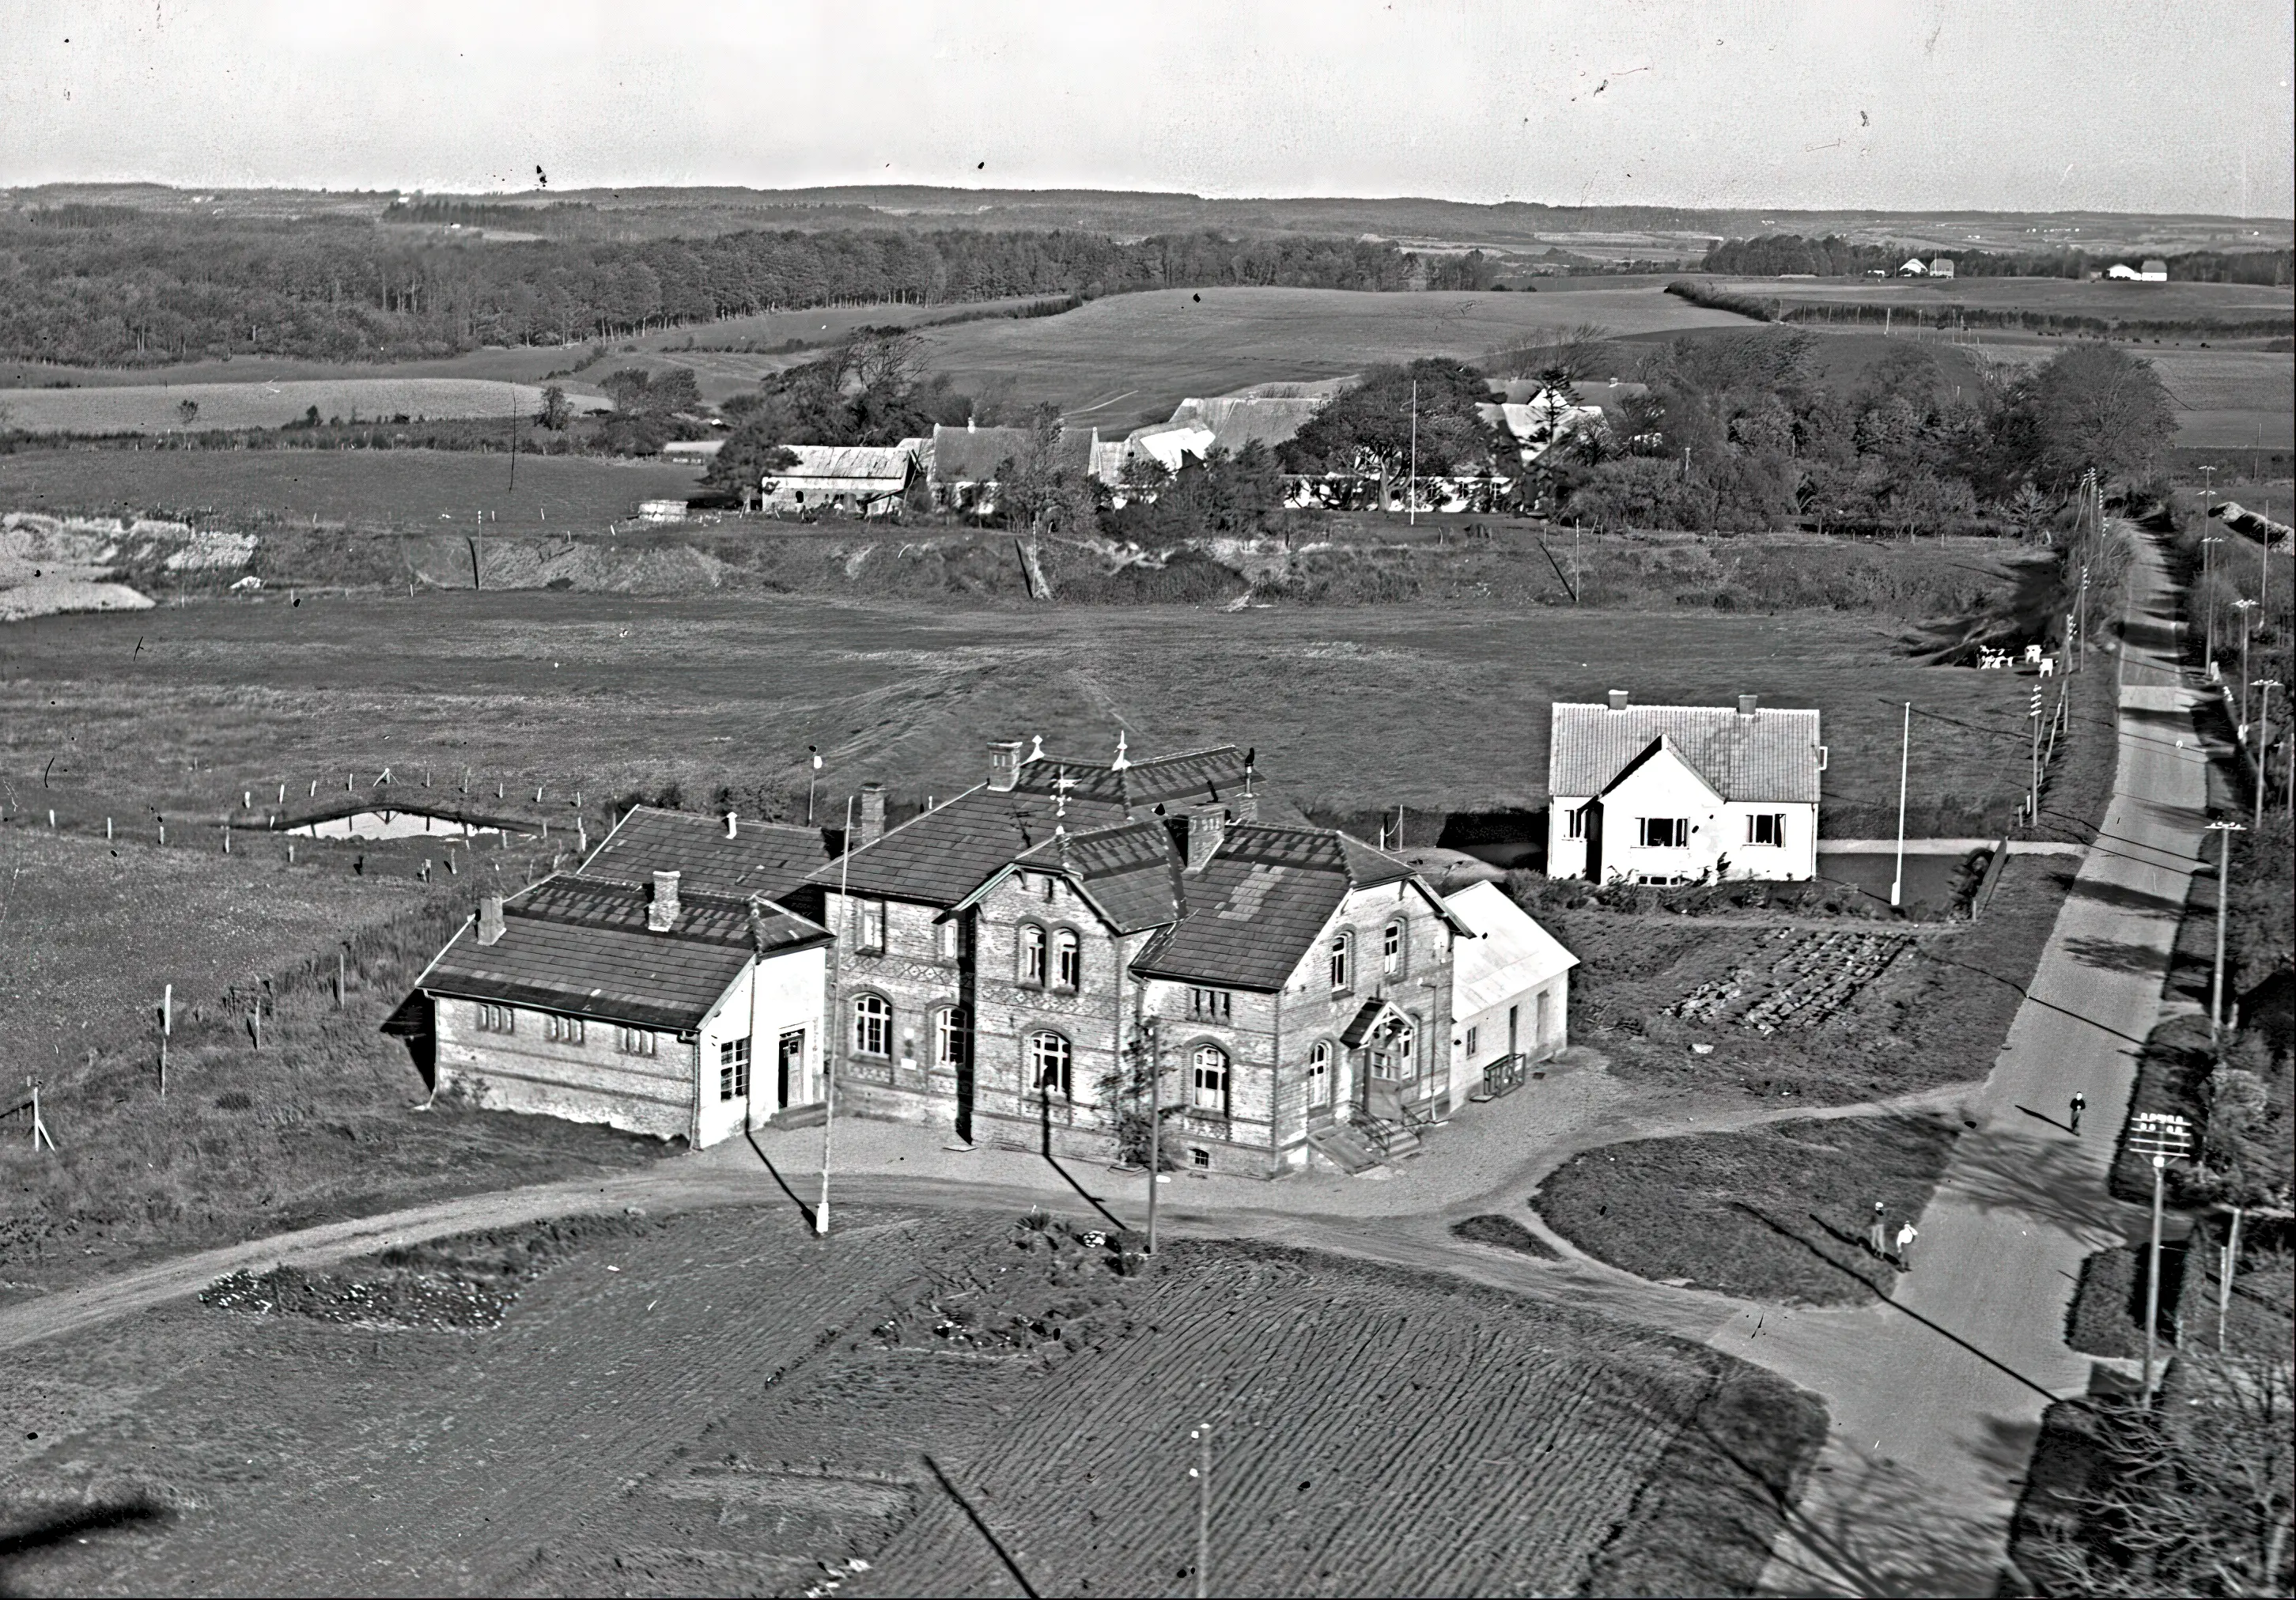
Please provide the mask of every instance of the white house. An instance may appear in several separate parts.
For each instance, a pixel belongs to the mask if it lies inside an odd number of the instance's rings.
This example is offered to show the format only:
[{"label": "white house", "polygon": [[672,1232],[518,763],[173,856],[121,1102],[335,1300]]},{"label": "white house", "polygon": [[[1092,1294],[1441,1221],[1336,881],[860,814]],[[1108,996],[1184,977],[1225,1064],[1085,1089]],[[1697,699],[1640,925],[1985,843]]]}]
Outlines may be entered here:
[{"label": "white house", "polygon": [[1929,273],[1929,267],[1927,263],[1916,257],[1908,259],[1897,269],[1898,276],[1926,276]]},{"label": "white house", "polygon": [[1552,707],[1548,872],[1552,876],[1660,884],[1727,879],[1807,881],[1816,876],[1817,816],[1826,757],[1816,710],[1763,709],[1752,694],[1740,695],[1736,707],[1634,706],[1624,690],[1611,690],[1605,704],[1556,703]]},{"label": "white house", "polygon": [[1928,275],[1934,278],[1953,279],[1956,275],[1956,263],[1952,258],[1941,257],[1932,259],[1929,265]]},{"label": "white house", "polygon": [[1453,1036],[1456,1058],[1454,1081],[1472,1084],[1489,1068],[1516,1056],[1529,1061],[1548,1059],[1568,1046],[1568,973],[1579,961],[1495,884],[1485,882],[1446,896],[1446,902],[1472,933],[1456,939],[1453,948]]},{"label": "white house", "polygon": [[681,891],[679,872],[656,871],[646,887],[558,874],[507,898],[490,895],[416,982],[407,1031],[430,1055],[435,1089],[462,1094],[486,1109],[546,1114],[705,1146],[795,1109],[820,1104],[829,931],[765,898]]}]

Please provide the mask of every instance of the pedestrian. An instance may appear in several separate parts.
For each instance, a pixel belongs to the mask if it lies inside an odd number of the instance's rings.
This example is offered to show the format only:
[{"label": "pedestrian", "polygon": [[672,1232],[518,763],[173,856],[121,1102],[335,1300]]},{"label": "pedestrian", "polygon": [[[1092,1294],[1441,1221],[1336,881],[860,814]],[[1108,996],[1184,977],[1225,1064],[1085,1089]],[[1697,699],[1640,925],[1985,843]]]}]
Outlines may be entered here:
[{"label": "pedestrian", "polygon": [[1911,1251],[1919,1232],[1908,1218],[1898,1229],[1895,1239],[1897,1266],[1901,1272],[1911,1272]]},{"label": "pedestrian", "polygon": [[1886,1259],[1888,1236],[1886,1225],[1884,1202],[1878,1201],[1874,1202],[1874,1214],[1866,1235],[1867,1246],[1875,1259]]},{"label": "pedestrian", "polygon": [[2070,1106],[2070,1128],[2074,1135],[2079,1136],[2083,1114],[2086,1108],[2086,1096],[2080,1093],[2075,1093],[2071,1097]]}]

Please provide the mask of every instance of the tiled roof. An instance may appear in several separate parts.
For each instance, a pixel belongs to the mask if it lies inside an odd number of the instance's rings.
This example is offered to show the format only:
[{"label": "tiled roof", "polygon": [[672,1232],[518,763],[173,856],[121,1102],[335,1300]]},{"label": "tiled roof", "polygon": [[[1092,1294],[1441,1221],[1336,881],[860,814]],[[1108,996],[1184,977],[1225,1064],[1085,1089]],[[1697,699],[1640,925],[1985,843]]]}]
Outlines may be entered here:
[{"label": "tiled roof", "polygon": [[1575,956],[1494,883],[1480,882],[1446,897],[1447,902],[1476,935],[1459,939],[1454,948],[1454,1015],[1464,1017],[1530,990],[1580,963]]},{"label": "tiled roof", "polygon": [[1128,933],[1171,924],[1181,915],[1180,858],[1169,831],[1161,819],[1152,818],[1085,833],[1056,836],[1019,857],[1018,865],[1063,874],[1077,882],[1119,931]]},{"label": "tiled roof", "polygon": [[[1052,838],[1057,824],[1077,836],[1136,820],[1132,811],[1236,798],[1244,788],[1244,754],[1228,746],[1136,762],[1125,768],[1041,759],[1022,764],[1012,792],[977,788],[901,825],[845,858],[816,867],[808,882],[823,889],[849,888],[852,892],[948,907],[962,901],[998,869]],[[1055,805],[1062,778],[1070,779],[1064,817]]]},{"label": "tiled roof", "polygon": [[1291,439],[1327,404],[1325,397],[1283,397],[1233,395],[1214,398],[1184,399],[1167,423],[1135,432],[1150,432],[1163,428],[1190,427],[1208,430],[1213,437],[1206,448],[1224,448],[1232,454],[1240,453],[1247,444],[1256,442],[1271,448]]},{"label": "tiled roof", "polygon": [[821,480],[849,480],[882,481],[894,488],[906,483],[914,465],[914,456],[907,445],[889,447],[797,445],[786,447],[797,458],[794,464],[765,473],[767,480],[800,483]]},{"label": "tiled roof", "polygon": [[678,926],[666,934],[646,931],[647,892],[628,887],[556,876],[505,903],[504,936],[493,946],[480,945],[469,925],[460,931],[420,981],[423,990],[644,1027],[685,1030],[697,1027],[757,950],[771,955],[829,942],[829,932],[770,902],[682,893]]},{"label": "tiled roof", "polygon": [[1730,707],[1633,706],[1615,711],[1602,704],[1557,702],[1553,705],[1547,792],[1559,798],[1599,796],[1661,735],[1728,800],[1816,803],[1820,798],[1819,713],[1816,710],[1761,708],[1747,716]]},{"label": "tiled roof", "polygon": [[685,890],[737,896],[758,894],[777,900],[796,893],[828,854],[820,832],[776,824],[738,823],[735,837],[726,838],[723,819],[639,806],[627,813],[578,870],[578,877],[646,886],[653,871],[677,870]]}]

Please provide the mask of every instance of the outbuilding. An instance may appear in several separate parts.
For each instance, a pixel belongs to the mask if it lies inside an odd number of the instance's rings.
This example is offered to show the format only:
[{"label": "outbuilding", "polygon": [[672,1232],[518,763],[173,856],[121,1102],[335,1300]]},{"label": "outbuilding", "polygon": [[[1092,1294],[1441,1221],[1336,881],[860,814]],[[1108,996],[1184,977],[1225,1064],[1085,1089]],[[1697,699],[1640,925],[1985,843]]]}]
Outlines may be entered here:
[{"label": "outbuilding", "polygon": [[1568,1046],[1568,974],[1579,960],[1496,885],[1485,881],[1444,897],[1469,933],[1455,941],[1453,957],[1454,1080],[1471,1084],[1519,1069],[1525,1063],[1550,1059]]},{"label": "outbuilding", "polygon": [[786,447],[796,461],[761,476],[762,510],[774,514],[875,516],[897,512],[922,470],[920,461],[929,444],[920,438],[888,447],[800,445]]}]

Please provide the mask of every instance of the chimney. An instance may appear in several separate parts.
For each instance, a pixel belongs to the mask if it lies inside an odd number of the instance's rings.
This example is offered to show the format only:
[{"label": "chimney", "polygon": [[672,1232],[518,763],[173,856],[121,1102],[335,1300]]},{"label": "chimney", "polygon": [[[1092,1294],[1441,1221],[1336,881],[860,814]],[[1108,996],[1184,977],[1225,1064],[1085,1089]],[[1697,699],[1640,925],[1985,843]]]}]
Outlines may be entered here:
[{"label": "chimney", "polygon": [[669,932],[676,927],[680,910],[679,895],[680,872],[672,870],[652,872],[652,895],[647,912],[647,929],[652,932]]},{"label": "chimney", "polygon": [[869,844],[882,837],[885,831],[885,794],[882,784],[872,782],[863,784],[860,791],[857,825],[853,846],[857,848]]},{"label": "chimney", "polygon": [[1628,708],[1628,691],[1614,688],[1608,691],[1607,696],[1608,709],[1612,711],[1622,711]]},{"label": "chimney", "polygon": [[1193,874],[1200,871],[1210,862],[1224,838],[1228,818],[1226,809],[1217,806],[1201,806],[1177,816],[1168,816],[1166,824],[1176,846],[1185,857],[1185,870]]},{"label": "chimney", "polygon": [[729,841],[738,838],[738,824],[737,814],[729,808],[724,817],[726,836]]},{"label": "chimney", "polygon": [[1737,713],[1742,718],[1751,718],[1757,714],[1759,701],[1759,695],[1752,693],[1740,693],[1737,698]]},{"label": "chimney", "polygon": [[481,898],[479,907],[477,926],[477,938],[479,945],[489,947],[496,944],[504,938],[505,929],[503,896],[488,895]]},{"label": "chimney", "polygon": [[988,786],[993,792],[1008,792],[1013,790],[1017,783],[1021,760],[1021,743],[1015,741],[990,742],[990,765]]}]

